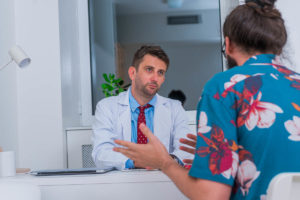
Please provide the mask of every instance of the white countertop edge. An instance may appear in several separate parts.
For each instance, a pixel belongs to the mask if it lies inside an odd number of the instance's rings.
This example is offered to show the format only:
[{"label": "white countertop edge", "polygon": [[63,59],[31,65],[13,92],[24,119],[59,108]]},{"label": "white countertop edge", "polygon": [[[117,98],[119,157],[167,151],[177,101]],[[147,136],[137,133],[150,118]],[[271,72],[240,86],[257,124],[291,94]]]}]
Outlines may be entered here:
[{"label": "white countertop edge", "polygon": [[152,182],[171,182],[171,180],[164,174],[160,171],[130,171],[126,172],[122,171],[114,171],[103,174],[97,174],[75,175],[69,175],[47,176],[35,176],[27,174],[19,174],[13,177],[0,178],[0,183],[1,181],[10,182],[18,182],[34,184],[40,186],[47,186],[70,185],[94,184],[101,184],[124,183],[135,183],[139,182],[143,183]]}]

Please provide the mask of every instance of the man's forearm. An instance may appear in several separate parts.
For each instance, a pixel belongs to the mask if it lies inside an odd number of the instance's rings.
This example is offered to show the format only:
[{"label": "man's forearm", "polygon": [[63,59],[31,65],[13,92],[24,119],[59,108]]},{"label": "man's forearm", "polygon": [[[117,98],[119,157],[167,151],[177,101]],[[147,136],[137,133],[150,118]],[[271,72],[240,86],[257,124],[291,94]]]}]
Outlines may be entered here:
[{"label": "man's forearm", "polygon": [[194,189],[192,188],[194,184],[192,183],[196,180],[188,175],[188,170],[182,167],[175,162],[168,162],[170,163],[166,163],[162,170],[162,172],[166,174],[175,184],[181,191],[184,194],[189,198],[192,199],[193,195],[192,192]]},{"label": "man's forearm", "polygon": [[213,200],[220,200],[224,199],[225,200],[229,199],[231,191],[231,187],[230,186],[215,182],[207,180],[196,178],[194,178],[188,175],[188,170],[180,166],[175,162],[170,162],[169,160],[167,164],[166,162],[161,170],[162,170],[163,174],[164,172],[175,184],[180,190],[182,193],[186,195],[189,199],[206,200],[208,199]]}]

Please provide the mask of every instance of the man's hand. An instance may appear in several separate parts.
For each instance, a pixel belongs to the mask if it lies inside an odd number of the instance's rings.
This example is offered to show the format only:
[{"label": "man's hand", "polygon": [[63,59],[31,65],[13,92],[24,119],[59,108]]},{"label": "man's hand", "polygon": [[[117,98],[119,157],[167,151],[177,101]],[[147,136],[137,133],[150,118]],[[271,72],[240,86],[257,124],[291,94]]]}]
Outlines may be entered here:
[{"label": "man's hand", "polygon": [[115,143],[124,147],[115,147],[113,150],[121,153],[130,159],[134,161],[136,167],[140,167],[148,169],[161,169],[161,170],[167,167],[173,162],[175,162],[169,155],[169,154],[164,146],[159,140],[156,136],[154,136],[148,128],[142,123],[140,126],[140,128],[143,133],[148,139],[148,143],[146,144],[136,144],[131,142],[120,140],[115,140]]},{"label": "man's hand", "polygon": [[[193,134],[187,134],[187,137],[188,139],[182,138],[180,139],[180,143],[190,146],[190,147],[184,146],[180,146],[180,149],[187,152],[192,154],[195,155],[196,149],[195,151],[196,145],[197,136]],[[193,160],[194,159],[185,159],[182,161],[186,164],[190,164],[188,165],[192,164]],[[191,140],[188,140],[189,138]],[[190,148],[191,146],[193,148]]]}]

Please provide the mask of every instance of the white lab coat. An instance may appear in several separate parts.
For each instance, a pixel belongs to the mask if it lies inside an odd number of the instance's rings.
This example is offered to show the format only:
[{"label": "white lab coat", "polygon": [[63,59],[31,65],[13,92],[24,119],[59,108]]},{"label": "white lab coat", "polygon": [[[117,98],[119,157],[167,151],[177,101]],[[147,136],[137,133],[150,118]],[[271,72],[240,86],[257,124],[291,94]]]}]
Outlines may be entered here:
[{"label": "white lab coat", "polygon": [[[124,169],[126,161],[129,159],[122,154],[114,151],[111,149],[117,145],[114,142],[115,139],[119,139],[127,141],[131,141],[131,114],[129,102],[129,92],[123,92],[117,96],[106,98],[98,102],[95,114],[95,120],[93,126],[93,149],[92,156],[95,163],[98,168],[106,168],[115,167],[118,169]],[[162,97],[157,94],[157,99],[154,111],[154,120],[153,125],[154,135],[156,135],[170,153],[175,155],[182,160],[185,158],[191,158],[194,156],[180,150],[179,149],[180,144],[179,139],[186,136],[187,133],[192,133],[189,129],[186,113],[179,101]]]}]

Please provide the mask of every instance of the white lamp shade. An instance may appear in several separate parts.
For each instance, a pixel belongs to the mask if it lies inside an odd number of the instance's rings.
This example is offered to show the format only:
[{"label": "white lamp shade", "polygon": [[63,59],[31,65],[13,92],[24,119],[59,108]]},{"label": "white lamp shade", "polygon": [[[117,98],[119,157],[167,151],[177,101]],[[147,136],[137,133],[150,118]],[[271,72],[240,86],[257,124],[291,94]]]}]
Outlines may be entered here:
[{"label": "white lamp shade", "polygon": [[9,51],[9,54],[13,60],[17,63],[20,68],[26,67],[26,66],[30,64],[31,60],[21,48],[22,47],[15,45],[17,46],[13,46]]}]

